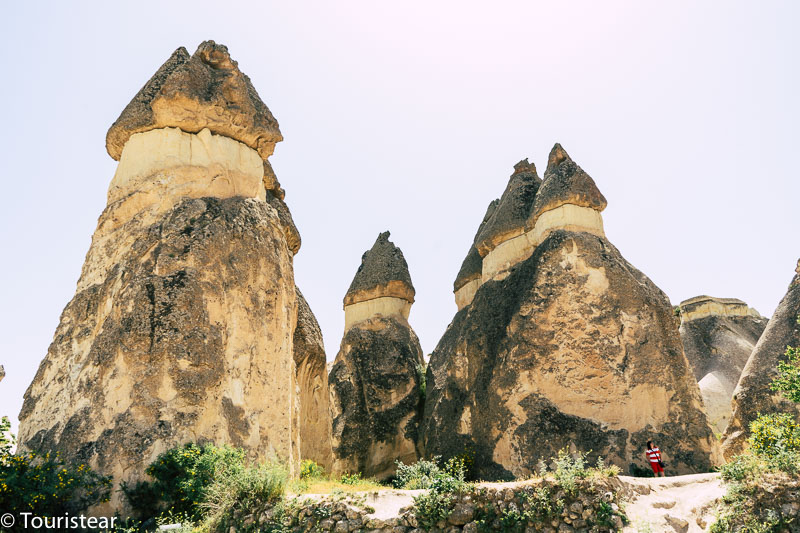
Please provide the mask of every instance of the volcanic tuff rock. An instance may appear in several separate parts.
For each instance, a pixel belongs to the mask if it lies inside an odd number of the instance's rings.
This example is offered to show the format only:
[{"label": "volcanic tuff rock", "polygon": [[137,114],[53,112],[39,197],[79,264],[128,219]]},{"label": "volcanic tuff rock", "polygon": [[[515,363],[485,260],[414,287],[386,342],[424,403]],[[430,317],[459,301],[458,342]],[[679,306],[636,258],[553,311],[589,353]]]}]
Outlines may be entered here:
[{"label": "volcanic tuff rock", "polygon": [[310,307],[298,288],[297,290],[297,322],[293,337],[294,359],[299,390],[300,424],[300,445],[299,456],[304,459],[313,459],[329,471],[332,463],[331,443],[330,395],[328,385],[328,373],[322,333],[319,325]]},{"label": "volcanic tuff rock", "polygon": [[787,291],[758,341],[749,358],[733,393],[732,416],[724,435],[723,452],[727,459],[745,450],[749,425],[758,415],[779,412],[792,412],[800,421],[800,406],[788,400],[780,394],[770,391],[770,384],[777,376],[778,361],[786,361],[785,355],[787,346],[796,347],[800,346],[800,261],[798,261],[795,275]]},{"label": "volcanic tuff rock", "polygon": [[725,430],[731,415],[731,401],[736,384],[749,357],[768,321],[745,303],[737,299],[699,296],[681,302],[680,307],[681,320],[680,333],[685,353],[700,388],[707,416],[714,429],[721,433]]},{"label": "volcanic tuff rock", "polygon": [[0,381],[6,376],[4,368],[1,364],[0,367]]},{"label": "volcanic tuff rock", "polygon": [[[131,102],[109,131],[107,147],[119,164],[108,191],[108,204],[99,219],[75,294],[63,313],[51,346],[25,396],[20,418],[20,443],[23,448],[58,451],[68,460],[85,462],[118,481],[137,481],[159,453],[188,441],[210,441],[244,447],[252,458],[278,457],[293,466],[301,455],[323,462],[330,460],[324,356],[318,325],[294,283],[292,261],[301,241],[266,158],[281,138],[277,123],[224,47],[207,40],[190,59],[183,47],[175,52]],[[119,491],[113,492],[111,508],[121,508]]]},{"label": "volcanic tuff rock", "polygon": [[481,282],[500,276],[504,276],[509,268],[521,259],[528,256],[533,252],[526,233],[526,223],[536,194],[541,182],[536,172],[535,166],[525,159],[516,164],[512,175],[505,190],[492,214],[481,227],[476,238],[475,246],[483,259]]},{"label": "volcanic tuff rock", "polygon": [[[599,211],[606,204],[591,178],[556,144],[534,202],[535,222],[527,234],[533,252],[509,267],[507,275],[486,280],[477,291],[471,304],[458,311],[433,353],[428,368],[422,448],[427,456],[474,454],[475,476],[485,479],[530,476],[541,459],[548,460],[562,448],[574,445],[578,451],[591,451],[592,461],[599,455],[626,469],[633,460],[643,465],[642,452],[645,441],[653,438],[662,448],[673,473],[705,471],[716,458],[715,442],[701,406],[700,393],[684,355],[669,300],[649,279],[627,262],[604,236]],[[546,222],[546,231],[536,230],[544,215],[560,209],[562,214]],[[580,209],[589,209],[598,216],[584,217]]]},{"label": "volcanic tuff rock", "polygon": [[500,200],[496,199],[490,203],[471,245],[468,253],[463,262],[454,282],[454,293],[457,306],[459,310],[469,304],[481,283],[482,269],[482,258],[475,245],[477,240],[488,220],[490,219]]},{"label": "volcanic tuff rock", "polygon": [[396,459],[407,463],[416,461],[421,398],[420,391],[421,370],[424,360],[419,341],[407,321],[414,293],[406,262],[401,251],[388,240],[389,232],[380,234],[373,247],[366,253],[344,300],[346,320],[345,333],[329,377],[333,422],[332,435],[335,473],[360,472],[367,476],[383,478],[393,475]]}]

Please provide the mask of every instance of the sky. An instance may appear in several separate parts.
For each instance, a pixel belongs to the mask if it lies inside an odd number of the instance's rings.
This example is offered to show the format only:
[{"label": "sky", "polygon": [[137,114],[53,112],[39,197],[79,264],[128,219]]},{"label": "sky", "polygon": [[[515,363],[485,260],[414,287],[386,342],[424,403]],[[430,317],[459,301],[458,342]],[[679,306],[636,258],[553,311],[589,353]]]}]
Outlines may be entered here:
[{"label": "sky", "polygon": [[304,242],[295,260],[295,278],[322,326],[328,360],[335,358],[345,325],[341,302],[364,253],[385,229],[405,254],[417,295],[409,318],[426,354],[432,351],[456,311],[451,286],[489,201],[500,196],[517,161],[527,157],[543,172],[550,148],[559,141],[609,199],[604,215],[607,238],[675,302],[701,294],[740,298],[769,317],[788,287],[800,254],[797,165],[800,80],[800,2],[693,1],[437,2],[424,1],[140,2],[15,2],[5,4],[0,26],[6,44],[2,48],[0,175],[5,202],[0,212],[1,249],[0,361],[8,374],[0,384],[0,414],[16,419],[24,394],[51,342],[62,310],[71,298],[116,166],[103,147],[106,131],[132,97],[179,45],[192,52],[206,38],[225,44],[280,123],[284,139],[271,159]]}]

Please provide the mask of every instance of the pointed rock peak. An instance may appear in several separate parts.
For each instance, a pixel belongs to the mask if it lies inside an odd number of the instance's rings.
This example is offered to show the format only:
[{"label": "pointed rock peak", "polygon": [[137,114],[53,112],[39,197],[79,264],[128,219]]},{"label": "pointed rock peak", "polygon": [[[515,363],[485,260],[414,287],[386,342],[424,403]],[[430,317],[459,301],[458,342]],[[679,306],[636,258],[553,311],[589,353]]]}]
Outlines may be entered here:
[{"label": "pointed rock peak", "polygon": [[375,298],[384,297],[392,297],[401,298],[413,303],[415,292],[410,276],[407,263],[401,250],[389,240],[390,231],[380,233],[371,249],[363,254],[361,264],[350,286],[344,299],[345,306]]},{"label": "pointed rock peak", "polygon": [[561,143],[556,143],[551,150],[549,155],[546,169],[545,174],[548,174],[551,170],[555,168],[565,161],[571,161],[570,157],[560,144]]},{"label": "pointed rock peak", "polygon": [[[456,291],[470,281],[480,278],[482,271],[482,259],[478,251],[475,246],[483,229],[493,214],[501,200],[496,198],[489,204],[471,245],[467,255],[463,261],[460,269],[454,282],[454,291]],[[519,165],[524,162],[520,162]]]},{"label": "pointed rock peak", "polygon": [[514,166],[514,172],[511,176],[504,192],[488,220],[484,222],[476,238],[476,246],[482,258],[499,244],[524,232],[526,222],[529,217],[531,208],[540,185],[542,181],[536,172],[535,166],[525,159]]},{"label": "pointed rock peak", "polygon": [[513,175],[528,173],[536,174],[536,168],[534,164],[529,162],[527,158],[525,158],[514,165],[514,171]]},{"label": "pointed rock peak", "polygon": [[282,138],[277,121],[257,94],[248,77],[241,72],[225,46],[211,41],[204,41],[191,58],[184,47],[178,48],[136,95],[109,129],[106,139],[106,148],[112,158],[119,161],[126,141],[134,134],[167,127],[176,127],[188,133],[197,133],[206,127],[214,134],[227,136],[254,149],[265,159],[272,154],[274,147]]},{"label": "pointed rock peak", "polygon": [[528,225],[529,229],[533,227],[536,221],[541,214],[566,204],[590,208],[600,212],[607,206],[607,202],[591,177],[579,166],[573,161],[560,144],[556,144],[550,154],[542,185],[539,190],[535,200]]}]

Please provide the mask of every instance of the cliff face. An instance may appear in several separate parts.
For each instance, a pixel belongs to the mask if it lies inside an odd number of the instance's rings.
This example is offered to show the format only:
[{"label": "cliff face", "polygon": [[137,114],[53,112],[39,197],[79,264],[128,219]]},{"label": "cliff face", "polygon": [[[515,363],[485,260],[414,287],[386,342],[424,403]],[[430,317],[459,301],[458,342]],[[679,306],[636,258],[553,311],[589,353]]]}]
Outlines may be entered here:
[{"label": "cliff face", "polygon": [[700,388],[706,413],[713,428],[720,433],[724,432],[730,419],[733,392],[746,363],[768,321],[740,300],[699,296],[680,303],[681,317],[680,334],[686,356]]},{"label": "cliff face", "polygon": [[[423,438],[425,455],[475,454],[476,475],[483,479],[519,477],[533,473],[540,459],[549,460],[560,448],[572,446],[602,456],[625,469],[640,456],[647,439],[658,441],[674,473],[705,471],[716,457],[715,443],[702,408],[699,391],[686,360],[668,299],[648,278],[629,264],[605,237],[599,213],[606,203],[589,176],[556,144],[532,206],[525,232],[495,244],[495,251],[514,239],[524,239],[528,248],[518,247],[517,259],[500,272],[491,264],[471,303],[459,310],[433,353],[428,369]],[[483,257],[484,274],[493,250]]]},{"label": "cliff face", "polygon": [[784,398],[781,394],[771,391],[770,384],[778,375],[777,371],[778,361],[786,361],[785,354],[787,346],[796,347],[800,346],[800,262],[799,260],[792,282],[753,350],[745,366],[733,393],[732,416],[724,435],[723,450],[725,457],[729,458],[744,451],[747,446],[746,440],[749,435],[749,424],[761,414],[780,412],[795,413],[800,421],[800,406]]},{"label": "cliff face", "polygon": [[367,476],[386,478],[394,473],[396,459],[410,464],[417,459],[418,430],[420,419],[420,370],[424,361],[419,341],[407,321],[414,293],[406,262],[401,251],[390,242],[388,232],[380,234],[373,247],[362,256],[362,263],[344,300],[346,321],[344,338],[329,375],[333,421],[332,436],[335,473],[360,472]]},{"label": "cliff face", "polygon": [[[147,465],[166,449],[190,441],[210,441],[244,447],[253,459],[281,458],[293,466],[303,453],[315,453],[324,461],[327,413],[309,419],[315,430],[301,427],[301,415],[314,405],[325,406],[324,356],[313,316],[294,285],[292,261],[301,241],[266,157],[280,137],[277,123],[223,46],[208,41],[191,57],[180,48],[142,89],[108,132],[108,153],[120,160],[73,298],[64,311],[51,346],[25,396],[20,418],[21,447],[61,452],[66,459],[85,462],[118,482],[140,480]],[[317,439],[311,447],[301,446],[302,435]],[[111,508],[120,508],[120,494],[114,491]]]}]

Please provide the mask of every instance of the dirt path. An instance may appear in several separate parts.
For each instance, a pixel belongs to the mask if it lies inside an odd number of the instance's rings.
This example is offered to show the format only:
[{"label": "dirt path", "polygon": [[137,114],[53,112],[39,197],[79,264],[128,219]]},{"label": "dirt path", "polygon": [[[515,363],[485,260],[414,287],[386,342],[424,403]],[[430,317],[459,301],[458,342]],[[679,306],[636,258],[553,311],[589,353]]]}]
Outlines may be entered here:
[{"label": "dirt path", "polygon": [[675,532],[679,533],[702,532],[714,521],[714,503],[726,493],[718,473],[711,473],[659,478],[637,478],[620,476],[620,480],[631,489],[633,494],[625,510],[631,524],[625,528],[623,532]]},{"label": "dirt path", "polygon": [[[631,523],[623,529],[623,533],[684,533],[703,532],[714,520],[714,503],[726,492],[718,473],[711,473],[659,478],[638,478],[620,475],[619,480],[623,485],[628,502],[624,509]],[[350,496],[360,497],[363,504],[373,507],[375,511],[367,516],[384,520],[398,516],[401,510],[413,504],[413,497],[425,491],[388,489],[361,493],[351,493]],[[480,483],[485,487],[502,488],[524,486],[524,482]],[[320,494],[305,494],[301,498],[319,500],[327,496]]]}]

